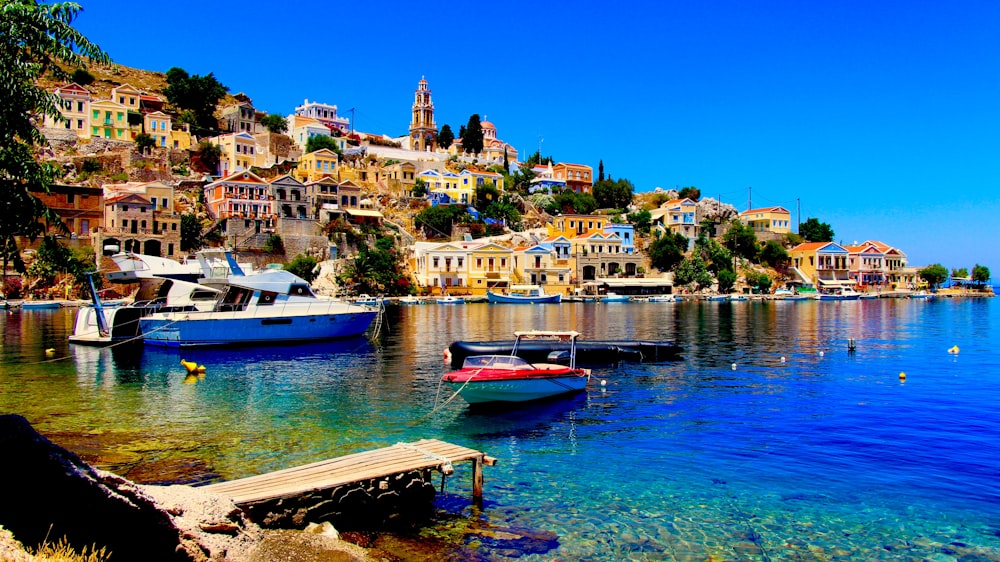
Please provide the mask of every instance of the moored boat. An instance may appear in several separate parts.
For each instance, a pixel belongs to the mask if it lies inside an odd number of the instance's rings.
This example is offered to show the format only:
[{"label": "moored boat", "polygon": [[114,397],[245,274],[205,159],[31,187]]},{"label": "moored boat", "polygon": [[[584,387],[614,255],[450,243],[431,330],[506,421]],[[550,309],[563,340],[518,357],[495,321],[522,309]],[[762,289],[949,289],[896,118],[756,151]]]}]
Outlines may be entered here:
[{"label": "moored boat", "polygon": [[[444,374],[442,380],[452,386],[463,399],[470,404],[501,402],[523,402],[543,399],[584,390],[590,376],[590,370],[575,367],[575,343],[580,334],[572,331],[534,331],[530,332],[515,332],[515,345],[510,355],[479,355],[467,357],[461,369]],[[568,342],[570,346],[567,365],[537,362],[531,363],[517,355],[518,344],[523,340],[534,340],[542,338]]]},{"label": "moored boat", "polygon": [[627,295],[621,295],[613,292],[609,292],[601,297],[600,301],[606,303],[631,302],[631,297]]},{"label": "moored boat", "polygon": [[[675,359],[681,354],[683,348],[671,341],[635,340],[579,340],[574,342],[576,359],[579,363],[591,365],[618,363],[624,361],[655,361]],[[459,367],[467,357],[474,355],[511,355],[516,350],[518,356],[530,362],[537,361],[552,361],[553,354],[560,355],[567,353],[570,348],[570,342],[551,339],[509,340],[479,341],[454,341],[444,352],[454,369]]]},{"label": "moored boat", "polygon": [[671,294],[665,295],[655,295],[648,297],[647,302],[656,303],[672,302],[676,302],[678,298]]},{"label": "moored boat", "polygon": [[561,303],[562,294],[547,294],[541,286],[535,285],[512,285],[507,293],[498,293],[491,290],[487,292],[487,300],[491,303],[516,304],[534,304]]},{"label": "moored boat", "polygon": [[464,304],[465,302],[464,297],[450,295],[446,295],[438,298],[435,302],[438,304]]},{"label": "moored boat", "polygon": [[378,309],[337,299],[316,297],[306,281],[290,272],[282,270],[269,270],[258,274],[230,277],[222,295],[210,310],[158,311],[139,319],[144,344],[171,347],[233,345],[256,343],[282,343],[312,340],[343,338],[362,335],[368,328],[378,313]]},{"label": "moored boat", "polygon": [[49,300],[26,300],[21,303],[21,307],[23,311],[36,310],[53,310],[61,308],[61,304],[59,301]]},{"label": "moored boat", "polygon": [[861,296],[860,293],[849,287],[841,287],[827,292],[816,292],[812,298],[823,301],[834,301],[859,300]]}]

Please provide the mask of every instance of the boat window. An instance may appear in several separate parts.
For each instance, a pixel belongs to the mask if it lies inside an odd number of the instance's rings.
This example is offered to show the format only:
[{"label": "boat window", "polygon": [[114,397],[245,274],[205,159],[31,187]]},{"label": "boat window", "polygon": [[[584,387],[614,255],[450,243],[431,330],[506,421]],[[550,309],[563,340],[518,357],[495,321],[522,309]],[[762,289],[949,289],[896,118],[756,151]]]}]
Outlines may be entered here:
[{"label": "boat window", "polygon": [[231,286],[224,296],[222,302],[219,307],[220,310],[225,311],[244,310],[253,293],[252,290],[246,288]]},{"label": "boat window", "polygon": [[311,291],[308,285],[299,284],[295,284],[290,286],[289,293],[290,295],[299,296],[304,296],[309,297],[314,296]]},{"label": "boat window", "polygon": [[217,299],[218,293],[211,291],[196,289],[190,295],[190,299],[196,301],[209,301]]},{"label": "boat window", "polygon": [[276,292],[268,291],[262,291],[258,300],[258,305],[272,305],[275,301],[277,294]]}]

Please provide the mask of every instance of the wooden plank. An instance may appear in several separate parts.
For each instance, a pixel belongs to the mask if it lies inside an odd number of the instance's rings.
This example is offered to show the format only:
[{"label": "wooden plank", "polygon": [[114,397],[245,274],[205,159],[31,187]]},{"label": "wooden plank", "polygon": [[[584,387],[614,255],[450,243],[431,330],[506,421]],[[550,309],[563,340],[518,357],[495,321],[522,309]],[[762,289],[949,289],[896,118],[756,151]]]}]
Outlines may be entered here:
[{"label": "wooden plank", "polygon": [[479,469],[474,485],[481,497],[481,463],[485,454],[479,451],[437,440],[424,439],[410,444],[402,443],[370,451],[356,453],[241,479],[203,486],[207,490],[226,495],[238,504],[290,497],[362,481],[383,478],[415,470],[439,468],[447,464],[469,460],[476,461]]}]

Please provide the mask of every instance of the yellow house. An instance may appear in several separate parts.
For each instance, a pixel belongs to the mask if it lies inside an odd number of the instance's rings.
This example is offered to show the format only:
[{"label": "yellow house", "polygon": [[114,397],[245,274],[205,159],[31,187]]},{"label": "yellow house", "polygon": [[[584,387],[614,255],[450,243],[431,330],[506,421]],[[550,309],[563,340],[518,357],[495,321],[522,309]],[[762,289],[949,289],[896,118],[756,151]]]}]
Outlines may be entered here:
[{"label": "yellow house", "polygon": [[781,206],[752,209],[740,213],[740,219],[742,223],[750,228],[757,233],[768,232],[778,234],[786,234],[791,232],[790,225],[790,212]]},{"label": "yellow house", "polygon": [[599,215],[560,215],[555,217],[547,227],[549,237],[563,236],[570,239],[588,235],[594,233],[602,233],[606,225],[609,221],[608,217]]},{"label": "yellow house", "polygon": [[169,115],[160,111],[155,111],[144,115],[144,132],[150,136],[158,147],[166,147],[171,146],[169,142],[172,130],[172,117]]},{"label": "yellow house", "polygon": [[514,271],[513,264],[513,250],[494,243],[487,243],[478,246],[470,247],[470,253],[468,271],[468,286],[472,294],[485,295],[487,290],[495,286],[509,286]]},{"label": "yellow house", "polygon": [[453,288],[457,292],[464,292],[468,286],[470,251],[470,243],[464,242],[435,243],[417,242],[412,247],[414,255],[411,267],[418,286],[422,287],[431,294],[444,294]]},{"label": "yellow house", "polygon": [[299,161],[298,166],[292,174],[300,181],[305,183],[317,181],[324,177],[336,177],[337,167],[339,161],[339,157],[337,153],[329,149],[325,148],[303,155]]},{"label": "yellow house", "polygon": [[845,248],[833,242],[807,242],[798,245],[788,251],[792,266],[801,277],[813,284],[818,288],[833,288],[846,285],[854,285],[855,281],[850,278],[849,251]]},{"label": "yellow house", "polygon": [[446,195],[452,203],[457,203],[468,205],[474,201],[475,189],[475,183],[470,175],[466,175],[464,179],[458,174],[447,170],[442,171],[433,169],[429,169],[418,174],[417,178],[423,180],[428,192]]},{"label": "yellow house", "polygon": [[189,124],[185,123],[182,129],[170,129],[168,136],[168,146],[176,150],[186,150],[190,148],[194,142],[195,138],[191,135]]},{"label": "yellow house", "polygon": [[248,133],[242,132],[222,135],[209,139],[210,142],[219,146],[221,151],[219,167],[222,176],[227,176],[238,172],[249,171],[255,162],[256,142],[253,136]]},{"label": "yellow house", "polygon": [[90,117],[91,137],[95,137],[132,142],[127,119],[127,109],[124,105],[108,100],[98,100],[90,103],[91,112]]},{"label": "yellow house", "polygon": [[459,179],[462,186],[471,186],[473,193],[477,187],[492,184],[499,190],[503,192],[503,176],[497,173],[486,171],[476,171],[465,169],[459,175]]},{"label": "yellow house", "polygon": [[141,92],[137,89],[128,84],[123,84],[111,89],[111,100],[126,107],[127,110],[138,112],[140,111],[140,100]]},{"label": "yellow house", "polygon": [[75,132],[78,138],[89,138],[91,134],[90,117],[90,111],[91,97],[89,91],[76,83],[72,83],[54,90],[54,94],[58,97],[57,106],[64,120],[58,123],[50,116],[46,115],[44,121],[45,127],[61,127]]},{"label": "yellow house", "polygon": [[700,232],[700,227],[697,214],[697,203],[689,198],[671,200],[663,204],[658,208],[650,211],[651,221],[655,228],[657,236],[668,231],[681,234],[691,240],[696,239]]}]

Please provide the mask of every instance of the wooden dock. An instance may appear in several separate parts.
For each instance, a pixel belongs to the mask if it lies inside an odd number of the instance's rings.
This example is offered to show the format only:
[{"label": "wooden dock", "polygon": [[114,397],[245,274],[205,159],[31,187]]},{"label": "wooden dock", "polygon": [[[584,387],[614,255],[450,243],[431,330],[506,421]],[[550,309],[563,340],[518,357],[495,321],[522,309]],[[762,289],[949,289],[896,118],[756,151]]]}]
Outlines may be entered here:
[{"label": "wooden dock", "polygon": [[438,440],[426,439],[412,443],[398,443],[389,447],[344,456],[255,476],[203,486],[202,489],[227,496],[238,506],[289,498],[351,484],[384,478],[416,470],[435,469],[447,476],[453,472],[453,462],[473,461],[473,500],[481,503],[483,490],[483,464],[493,466],[496,460],[482,452]]}]

